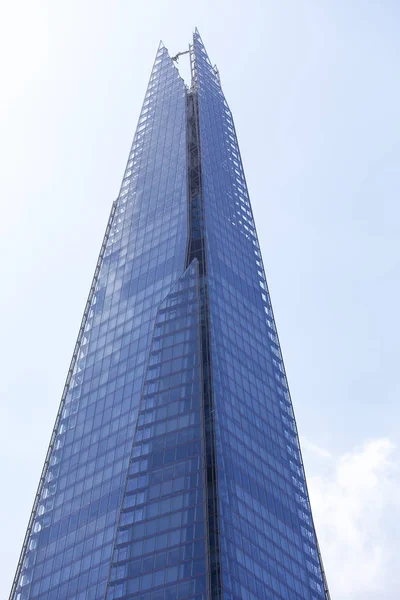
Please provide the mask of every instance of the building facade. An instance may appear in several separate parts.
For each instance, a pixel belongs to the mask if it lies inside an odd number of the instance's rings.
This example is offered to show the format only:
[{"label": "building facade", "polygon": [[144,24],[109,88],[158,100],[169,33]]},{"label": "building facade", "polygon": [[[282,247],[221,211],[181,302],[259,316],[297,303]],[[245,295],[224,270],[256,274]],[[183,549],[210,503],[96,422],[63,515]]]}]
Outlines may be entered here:
[{"label": "building facade", "polygon": [[196,29],[190,47],[191,85],[188,89],[163,44],[158,50],[118,198],[113,204],[25,538],[10,600],[110,600],[114,599],[171,600],[187,598],[237,600],[325,600],[329,597],[313,523],[295,421],[231,112],[224,97],[216,68],[212,66]]}]

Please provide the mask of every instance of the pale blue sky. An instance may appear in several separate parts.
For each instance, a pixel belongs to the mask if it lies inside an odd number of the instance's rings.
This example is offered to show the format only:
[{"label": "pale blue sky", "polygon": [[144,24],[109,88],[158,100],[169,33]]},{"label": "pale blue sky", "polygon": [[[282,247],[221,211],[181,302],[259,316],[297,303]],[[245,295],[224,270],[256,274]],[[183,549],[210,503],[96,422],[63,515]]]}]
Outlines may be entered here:
[{"label": "pale blue sky", "polygon": [[399,191],[400,136],[399,31],[400,5],[397,1],[317,0],[201,1],[66,0],[10,3],[2,0],[0,20],[1,80],[0,116],[2,288],[1,307],[3,399],[1,405],[0,467],[4,490],[0,507],[4,525],[0,562],[0,598],[8,594],[112,199],[116,197],[157,46],[161,38],[172,53],[185,49],[197,24],[212,61],[219,66],[223,87],[234,116],[301,437],[316,521],[333,600],[395,600],[400,582],[395,554],[400,532],[399,417],[399,358],[400,226]]}]

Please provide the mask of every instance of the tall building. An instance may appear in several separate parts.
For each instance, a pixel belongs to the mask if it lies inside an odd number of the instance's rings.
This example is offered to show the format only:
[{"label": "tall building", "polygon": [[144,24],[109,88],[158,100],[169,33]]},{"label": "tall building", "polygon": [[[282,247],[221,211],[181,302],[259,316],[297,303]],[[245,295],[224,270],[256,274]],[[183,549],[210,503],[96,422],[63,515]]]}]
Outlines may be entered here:
[{"label": "tall building", "polygon": [[197,30],[190,47],[191,87],[187,87],[163,44],[158,50],[118,199],[113,204],[36,496],[10,598],[14,600],[175,600],[184,598],[238,600],[325,600],[329,599],[312,518],[295,421],[231,112],[223,94],[217,69],[210,62]]}]

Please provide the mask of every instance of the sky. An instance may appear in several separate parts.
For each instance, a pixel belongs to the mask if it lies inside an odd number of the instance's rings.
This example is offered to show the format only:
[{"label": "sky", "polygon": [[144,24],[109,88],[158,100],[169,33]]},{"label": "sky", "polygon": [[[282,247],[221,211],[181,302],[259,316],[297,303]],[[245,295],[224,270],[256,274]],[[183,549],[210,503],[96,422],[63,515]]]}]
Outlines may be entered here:
[{"label": "sky", "polygon": [[112,200],[116,198],[158,43],[161,38],[172,54],[185,50],[197,25],[211,59],[219,67],[223,89],[233,112],[300,434],[313,511],[332,600],[395,600],[400,582],[397,553],[400,530],[399,404],[400,186],[400,86],[398,74],[400,5],[397,1],[321,0],[203,0],[197,3],[178,0],[139,2],[132,0],[47,0],[2,2],[0,6],[0,122],[1,280],[0,309],[2,386],[0,452],[2,539],[0,562],[0,598],[8,596]]}]

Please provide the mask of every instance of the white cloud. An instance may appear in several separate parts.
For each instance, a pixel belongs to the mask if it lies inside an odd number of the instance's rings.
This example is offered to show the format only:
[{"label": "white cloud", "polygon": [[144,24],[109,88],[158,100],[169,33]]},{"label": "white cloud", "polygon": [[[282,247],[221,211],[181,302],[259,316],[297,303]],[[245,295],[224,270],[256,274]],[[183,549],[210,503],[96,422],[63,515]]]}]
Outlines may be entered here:
[{"label": "white cloud", "polygon": [[[324,460],[324,474],[308,477],[308,483],[315,522],[331,593],[332,600],[393,600],[398,597],[398,585],[400,581],[398,570],[397,550],[400,528],[400,471],[395,463],[396,447],[388,438],[366,442],[362,448],[354,450],[330,461],[328,472]],[[304,450],[316,453],[314,444],[302,443]],[[328,452],[318,452],[319,456],[329,456]]]}]

